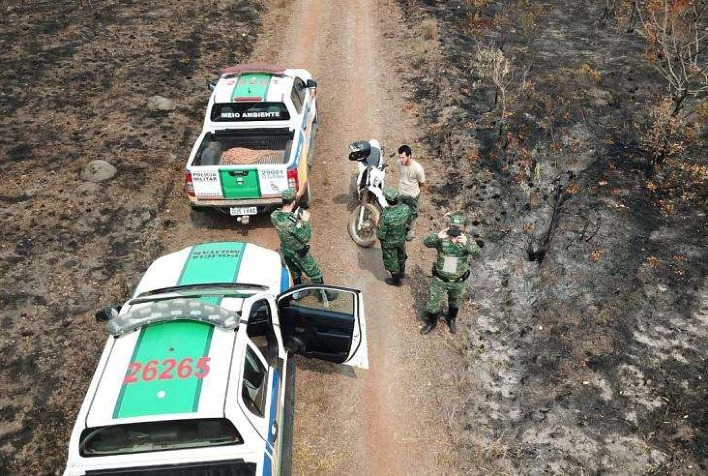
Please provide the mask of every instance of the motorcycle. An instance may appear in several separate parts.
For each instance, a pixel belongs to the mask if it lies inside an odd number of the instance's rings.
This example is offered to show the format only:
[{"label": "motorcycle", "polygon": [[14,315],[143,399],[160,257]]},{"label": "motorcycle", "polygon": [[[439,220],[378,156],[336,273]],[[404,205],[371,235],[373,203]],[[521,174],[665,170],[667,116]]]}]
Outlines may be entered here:
[{"label": "motorcycle", "polygon": [[357,141],[349,145],[349,160],[357,162],[358,173],[355,184],[353,194],[359,204],[354,208],[348,224],[348,230],[351,237],[356,244],[362,247],[370,247],[375,243],[378,221],[382,210],[389,205],[383,195],[384,182],[387,166],[384,159],[384,149],[375,138],[368,141]]}]

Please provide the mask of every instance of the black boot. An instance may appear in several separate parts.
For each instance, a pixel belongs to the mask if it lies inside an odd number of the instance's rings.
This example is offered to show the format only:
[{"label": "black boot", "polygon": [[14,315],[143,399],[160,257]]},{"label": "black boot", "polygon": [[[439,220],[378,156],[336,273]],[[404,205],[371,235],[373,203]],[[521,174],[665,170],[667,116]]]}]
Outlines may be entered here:
[{"label": "black boot", "polygon": [[400,267],[400,278],[404,278],[406,277],[405,268],[405,261]]},{"label": "black boot", "polygon": [[[316,292],[317,298],[320,303],[324,303],[325,297],[328,302],[336,300],[338,297],[338,293],[334,291],[325,290],[324,292]],[[324,285],[323,278],[312,279],[313,284]]]},{"label": "black boot", "polygon": [[423,335],[427,334],[434,329],[437,325],[438,313],[432,313],[428,312],[425,321],[425,325],[420,329],[420,333]]},{"label": "black boot", "polygon": [[400,286],[401,284],[401,274],[396,273],[392,273],[392,274],[391,278],[386,278],[385,280],[386,284],[387,284],[395,286]]},{"label": "black boot", "polygon": [[449,307],[448,314],[446,320],[448,326],[451,333],[454,334],[457,332],[456,320],[459,308],[455,307]]}]

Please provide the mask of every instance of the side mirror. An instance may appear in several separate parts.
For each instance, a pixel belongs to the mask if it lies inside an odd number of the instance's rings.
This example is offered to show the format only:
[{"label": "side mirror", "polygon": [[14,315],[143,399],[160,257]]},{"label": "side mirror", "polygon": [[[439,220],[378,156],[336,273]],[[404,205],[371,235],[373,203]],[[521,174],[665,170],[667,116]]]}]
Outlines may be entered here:
[{"label": "side mirror", "polygon": [[315,88],[317,87],[317,83],[316,81],[312,79],[308,79],[306,83],[306,87],[309,88]]},{"label": "side mirror", "polygon": [[98,310],[95,314],[95,318],[97,322],[106,322],[118,316],[119,311],[123,307],[120,305],[113,305]]},{"label": "side mirror", "polygon": [[212,80],[208,82],[208,86],[210,90],[210,91],[214,91],[215,88],[218,81],[219,80]]}]

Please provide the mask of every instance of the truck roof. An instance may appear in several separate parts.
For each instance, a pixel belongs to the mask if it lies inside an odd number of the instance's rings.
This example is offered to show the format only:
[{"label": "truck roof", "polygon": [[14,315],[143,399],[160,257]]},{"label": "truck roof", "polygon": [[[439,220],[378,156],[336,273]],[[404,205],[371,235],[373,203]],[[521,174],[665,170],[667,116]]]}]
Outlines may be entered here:
[{"label": "truck roof", "polygon": [[247,72],[230,72],[222,75],[214,88],[214,103],[249,102],[283,102],[285,96],[290,94],[295,76],[295,70],[284,70],[265,71],[247,70]]},{"label": "truck roof", "polygon": [[[109,339],[102,359],[105,363],[93,395],[86,395],[91,402],[86,417],[86,427],[96,427],[132,421],[148,421],[193,418],[214,418],[222,416],[229,381],[230,361],[238,332],[216,326],[212,323],[175,316],[175,320],[151,323]],[[266,286],[274,296],[289,286],[289,275],[282,265],[278,253],[255,245],[238,242],[217,242],[197,245],[159,258],[148,269],[136,289],[134,297],[146,292],[175,286],[214,283],[246,283]],[[240,312],[243,299],[235,297],[201,297],[200,302]],[[139,306],[146,306],[150,304],[138,304],[121,309],[121,317]],[[164,301],[160,303],[168,306],[171,301]]]}]

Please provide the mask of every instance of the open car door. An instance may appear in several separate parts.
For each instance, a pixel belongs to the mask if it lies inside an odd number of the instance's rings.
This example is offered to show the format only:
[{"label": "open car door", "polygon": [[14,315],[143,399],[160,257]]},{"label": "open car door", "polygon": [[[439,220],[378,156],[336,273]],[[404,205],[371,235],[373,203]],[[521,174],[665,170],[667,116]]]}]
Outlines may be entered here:
[{"label": "open car door", "polygon": [[363,297],[360,290],[332,286],[316,285],[300,285],[284,292],[277,296],[280,325],[286,348],[295,353],[305,356],[366,369],[368,368],[368,355]]}]

